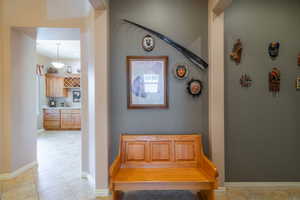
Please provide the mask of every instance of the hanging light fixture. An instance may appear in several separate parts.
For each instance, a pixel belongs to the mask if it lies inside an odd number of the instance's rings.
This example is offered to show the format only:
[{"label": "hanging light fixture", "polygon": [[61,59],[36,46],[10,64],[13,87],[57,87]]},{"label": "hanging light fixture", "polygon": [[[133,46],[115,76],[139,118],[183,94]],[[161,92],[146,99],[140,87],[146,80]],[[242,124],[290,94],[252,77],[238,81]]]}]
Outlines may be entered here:
[{"label": "hanging light fixture", "polygon": [[60,43],[57,43],[57,61],[55,62],[50,63],[54,66],[54,67],[60,69],[58,68],[62,68],[66,65],[64,63],[60,62],[59,61],[59,51]]}]

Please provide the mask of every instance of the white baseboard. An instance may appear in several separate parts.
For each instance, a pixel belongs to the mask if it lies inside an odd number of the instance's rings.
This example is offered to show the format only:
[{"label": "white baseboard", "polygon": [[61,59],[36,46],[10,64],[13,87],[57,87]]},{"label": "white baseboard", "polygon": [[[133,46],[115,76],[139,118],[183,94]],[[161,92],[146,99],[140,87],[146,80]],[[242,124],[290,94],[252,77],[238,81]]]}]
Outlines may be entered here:
[{"label": "white baseboard", "polygon": [[225,182],[225,187],[300,187],[300,182]]},{"label": "white baseboard", "polygon": [[8,173],[0,174],[0,180],[7,180],[12,179],[31,169],[38,166],[37,160],[33,162],[28,164],[18,169],[11,173]]},{"label": "white baseboard", "polygon": [[98,197],[106,197],[110,196],[110,190],[108,189],[96,189],[95,191],[95,195],[96,199]]},{"label": "white baseboard", "polygon": [[37,134],[40,135],[45,132],[45,129],[38,129]]},{"label": "white baseboard", "polygon": [[94,190],[94,194],[96,198],[99,197],[106,197],[110,196],[110,190],[108,189],[96,189],[95,186],[96,188],[95,180],[92,175],[86,172],[82,172],[82,177],[83,179],[87,179],[89,183],[93,188]]},{"label": "white baseboard", "polygon": [[87,179],[90,185],[94,188],[95,188],[95,181],[94,177],[90,174],[86,172],[82,172],[82,177],[83,179]]}]

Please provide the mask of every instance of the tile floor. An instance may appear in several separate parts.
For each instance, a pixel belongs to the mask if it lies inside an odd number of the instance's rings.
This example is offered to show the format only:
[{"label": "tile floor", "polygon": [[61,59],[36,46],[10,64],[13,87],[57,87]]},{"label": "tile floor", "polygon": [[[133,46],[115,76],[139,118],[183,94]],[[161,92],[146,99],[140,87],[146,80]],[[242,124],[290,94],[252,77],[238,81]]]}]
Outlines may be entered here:
[{"label": "tile floor", "polygon": [[[38,169],[32,169],[14,179],[0,182],[0,200],[96,200],[92,189],[86,180],[81,178],[80,163],[80,132],[45,132],[38,138],[38,159],[39,165]],[[255,188],[235,187],[229,187],[226,191],[216,193],[216,200],[300,200],[300,187],[273,188],[259,187]],[[134,192],[126,193],[123,200],[196,200],[196,196],[192,192],[182,191],[161,192],[159,191],[144,191],[140,192]],[[110,197],[104,199],[109,200]]]}]

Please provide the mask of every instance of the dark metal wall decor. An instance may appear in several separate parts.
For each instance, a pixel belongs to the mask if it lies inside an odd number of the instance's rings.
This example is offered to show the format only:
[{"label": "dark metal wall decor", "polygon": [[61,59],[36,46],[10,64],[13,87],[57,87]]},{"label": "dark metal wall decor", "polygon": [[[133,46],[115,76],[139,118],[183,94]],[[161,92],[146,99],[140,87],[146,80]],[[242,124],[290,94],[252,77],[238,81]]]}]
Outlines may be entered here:
[{"label": "dark metal wall decor", "polygon": [[182,80],[187,78],[189,74],[189,69],[187,65],[183,64],[177,64],[176,66],[175,64],[174,70],[174,74],[177,79]]},{"label": "dark metal wall decor", "polygon": [[269,44],[268,53],[269,51],[269,55],[272,59],[276,59],[274,58],[278,57],[279,53],[280,43],[278,42],[273,42]]},{"label": "dark metal wall decor", "polygon": [[187,89],[189,94],[193,96],[194,97],[199,97],[197,96],[201,95],[203,87],[202,82],[199,80],[191,79],[188,83]]},{"label": "dark metal wall decor", "polygon": [[173,47],[178,51],[181,53],[190,61],[196,66],[202,70],[204,70],[208,68],[208,64],[201,58],[189,50],[180,45],[164,35],[146,27],[138,24],[134,22],[124,19],[122,20],[125,22],[131,24],[149,32],[149,33],[154,35],[165,42]]},{"label": "dark metal wall decor", "polygon": [[252,81],[251,77],[247,74],[243,74],[240,79],[240,83],[241,87],[243,87],[248,88],[252,86]]},{"label": "dark metal wall decor", "polygon": [[154,38],[150,35],[146,35],[143,39],[142,44],[143,49],[148,52],[152,51],[153,50],[155,46],[155,42]]},{"label": "dark metal wall decor", "polygon": [[271,72],[269,74],[269,91],[275,93],[279,93],[280,89],[280,78],[281,80],[280,70],[277,68],[273,68]]},{"label": "dark metal wall decor", "polygon": [[236,43],[235,42],[233,49],[231,54],[230,52],[230,55],[231,59],[235,61],[237,65],[238,64],[242,61],[241,60],[243,47],[240,39],[238,39]]}]

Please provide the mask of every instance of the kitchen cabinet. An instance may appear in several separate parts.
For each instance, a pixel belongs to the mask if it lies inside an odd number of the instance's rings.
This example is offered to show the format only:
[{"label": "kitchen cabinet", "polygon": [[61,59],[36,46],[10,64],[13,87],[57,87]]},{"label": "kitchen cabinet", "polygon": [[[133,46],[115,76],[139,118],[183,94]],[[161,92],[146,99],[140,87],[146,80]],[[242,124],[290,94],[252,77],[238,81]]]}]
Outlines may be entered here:
[{"label": "kitchen cabinet", "polygon": [[49,109],[45,109],[44,112],[44,129],[47,130],[55,130],[60,129],[60,112],[59,110]]},{"label": "kitchen cabinet", "polygon": [[64,86],[64,77],[61,77],[54,74],[46,74],[46,96],[49,97],[67,97],[68,93],[67,89]]},{"label": "kitchen cabinet", "polygon": [[63,110],[62,108],[61,113],[61,128],[64,129],[80,129],[81,127],[81,117],[80,110],[76,109],[68,110]]},{"label": "kitchen cabinet", "polygon": [[47,130],[80,130],[81,128],[81,114],[80,109],[65,109],[61,108],[63,109],[44,109],[44,128]]}]

